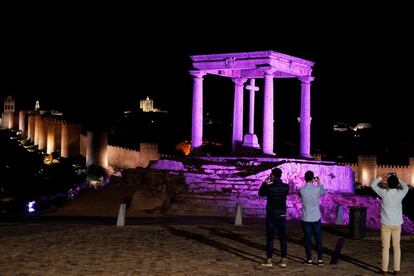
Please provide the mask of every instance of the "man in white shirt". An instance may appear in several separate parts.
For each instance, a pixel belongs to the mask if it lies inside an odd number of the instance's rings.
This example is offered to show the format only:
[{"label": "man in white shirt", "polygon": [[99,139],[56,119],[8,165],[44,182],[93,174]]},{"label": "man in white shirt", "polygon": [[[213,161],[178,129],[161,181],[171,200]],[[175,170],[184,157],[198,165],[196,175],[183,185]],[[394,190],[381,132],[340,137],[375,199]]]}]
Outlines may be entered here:
[{"label": "man in white shirt", "polygon": [[388,273],[389,256],[390,240],[392,239],[394,258],[394,271],[397,276],[400,271],[401,250],[400,246],[401,226],[403,222],[402,209],[402,201],[408,191],[408,186],[402,181],[398,179],[396,173],[389,173],[387,176],[387,180],[388,188],[381,188],[377,185],[384,179],[380,176],[373,180],[371,187],[381,198],[381,229],[382,251],[382,270],[384,274]]}]

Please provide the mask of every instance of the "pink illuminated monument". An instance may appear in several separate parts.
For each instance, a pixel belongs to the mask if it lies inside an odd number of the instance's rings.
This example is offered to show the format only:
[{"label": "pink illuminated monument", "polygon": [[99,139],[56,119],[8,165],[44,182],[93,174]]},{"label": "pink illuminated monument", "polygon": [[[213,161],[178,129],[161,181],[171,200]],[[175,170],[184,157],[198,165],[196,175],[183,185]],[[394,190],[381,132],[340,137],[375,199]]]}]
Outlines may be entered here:
[{"label": "pink illuminated monument", "polygon": [[[193,90],[192,119],[192,145],[194,149],[200,148],[202,144],[203,134],[203,77],[208,74],[231,78],[234,84],[233,128],[232,148],[235,152],[240,146],[255,148],[260,148],[257,137],[254,132],[254,105],[255,93],[260,89],[255,84],[255,79],[264,77],[263,126],[262,150],[264,154],[274,155],[274,78],[297,78],[301,84],[300,142],[300,157],[310,158],[311,117],[310,106],[310,83],[315,78],[311,76],[313,62],[291,56],[273,51],[260,51],[253,52],[202,55],[191,56],[194,69],[190,71],[194,79]],[[243,134],[243,98],[244,88],[250,91],[249,118],[249,133]],[[250,85],[244,86],[248,79]]]},{"label": "pink illuminated monument", "polygon": [[[234,83],[234,92],[232,148],[235,152],[244,147],[255,149],[252,153],[258,153],[258,148],[267,156],[257,155],[194,156],[178,160],[159,160],[151,165],[152,169],[173,171],[182,175],[189,191],[179,194],[169,212],[174,214],[233,216],[237,206],[243,206],[244,216],[265,217],[265,199],[258,196],[258,188],[269,175],[272,169],[278,167],[283,171],[282,180],[289,185],[289,194],[287,202],[287,219],[301,220],[302,207],[301,200],[298,195],[298,190],[305,185],[304,175],[309,169],[319,176],[328,194],[321,199],[322,223],[349,223],[349,207],[361,206],[367,208],[367,226],[379,229],[381,205],[377,198],[354,195],[354,183],[355,177],[351,167],[331,161],[315,160],[311,158],[311,100],[310,85],[313,80],[312,73],[313,62],[272,51],[256,52],[235,53],[192,56],[193,68],[190,72],[194,79],[192,111],[192,147],[196,149],[202,147],[203,133],[203,77],[208,74],[231,78]],[[297,78],[301,84],[300,117],[300,158],[291,158],[275,157],[274,142],[274,78]],[[255,95],[263,91],[263,129],[261,146],[255,133],[255,102]],[[249,94],[248,133],[243,133],[243,113],[244,88]],[[403,232],[414,233],[414,224],[404,216]],[[377,164],[367,157],[361,168],[369,167],[375,173]],[[264,89],[255,86],[257,78],[264,78]]]}]

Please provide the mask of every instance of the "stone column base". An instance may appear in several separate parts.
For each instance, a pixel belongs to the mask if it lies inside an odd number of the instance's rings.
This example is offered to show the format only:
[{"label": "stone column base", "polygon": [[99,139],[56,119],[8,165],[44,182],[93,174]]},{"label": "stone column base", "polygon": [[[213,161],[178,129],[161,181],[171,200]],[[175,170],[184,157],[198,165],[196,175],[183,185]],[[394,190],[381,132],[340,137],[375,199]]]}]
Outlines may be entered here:
[{"label": "stone column base", "polygon": [[255,148],[259,149],[260,147],[257,136],[254,134],[246,134],[244,137],[243,147],[248,147]]}]

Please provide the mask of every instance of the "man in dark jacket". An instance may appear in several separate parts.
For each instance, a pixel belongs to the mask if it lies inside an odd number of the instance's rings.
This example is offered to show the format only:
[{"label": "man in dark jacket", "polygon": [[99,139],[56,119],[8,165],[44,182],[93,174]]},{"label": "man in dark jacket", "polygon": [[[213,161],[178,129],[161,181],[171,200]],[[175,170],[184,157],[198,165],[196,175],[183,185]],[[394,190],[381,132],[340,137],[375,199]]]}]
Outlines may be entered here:
[{"label": "man in dark jacket", "polygon": [[289,192],[289,186],[281,181],[282,170],[278,168],[272,170],[271,176],[264,181],[259,190],[259,196],[267,197],[266,216],[266,242],[267,260],[261,265],[269,267],[272,267],[273,244],[275,229],[277,228],[279,240],[280,240],[281,254],[281,259],[279,263],[279,267],[286,267],[287,248],[286,225],[286,199]]}]

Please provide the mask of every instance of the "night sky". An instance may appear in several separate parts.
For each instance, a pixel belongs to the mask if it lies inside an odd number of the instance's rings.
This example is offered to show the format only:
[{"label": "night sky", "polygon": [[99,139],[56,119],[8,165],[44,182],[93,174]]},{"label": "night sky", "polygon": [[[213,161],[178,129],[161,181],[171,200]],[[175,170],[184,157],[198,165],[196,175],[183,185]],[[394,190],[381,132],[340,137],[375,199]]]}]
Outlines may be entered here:
[{"label": "night sky", "polygon": [[[163,7],[163,9],[137,8],[124,13],[118,10],[101,13],[96,10],[71,13],[61,12],[32,15],[20,14],[7,21],[2,28],[2,82],[1,97],[11,94],[17,98],[17,104],[23,108],[32,108],[36,99],[40,100],[42,108],[54,108],[63,110],[67,113],[90,118],[111,118],[121,110],[139,106],[139,100],[148,95],[155,99],[156,105],[162,109],[168,109],[172,117],[190,119],[192,87],[192,80],[188,72],[191,68],[190,55],[199,54],[270,50],[277,51],[316,62],[313,73],[316,79],[312,85],[312,103],[313,133],[319,138],[335,121],[358,122],[370,122],[397,135],[402,133],[408,137],[413,137],[412,81],[414,58],[410,26],[414,25],[406,7],[386,6],[327,6],[322,9],[314,7],[284,7],[248,6],[239,8],[220,6],[203,7],[201,2],[199,7]],[[230,80],[207,77],[204,82],[205,110],[218,118],[230,119],[232,113],[233,85]],[[291,131],[291,123],[298,114],[300,86],[297,80],[275,80],[276,118],[288,118],[279,124],[287,132]]]}]

